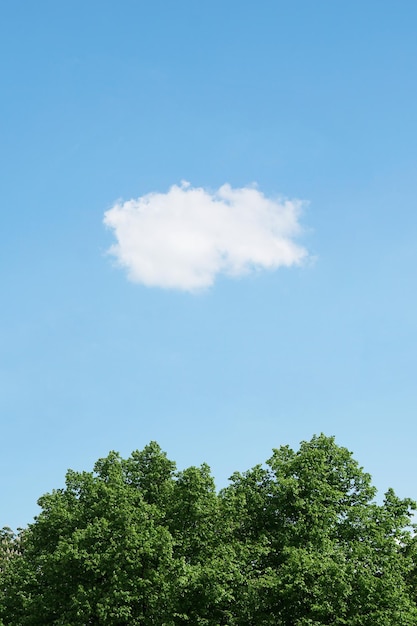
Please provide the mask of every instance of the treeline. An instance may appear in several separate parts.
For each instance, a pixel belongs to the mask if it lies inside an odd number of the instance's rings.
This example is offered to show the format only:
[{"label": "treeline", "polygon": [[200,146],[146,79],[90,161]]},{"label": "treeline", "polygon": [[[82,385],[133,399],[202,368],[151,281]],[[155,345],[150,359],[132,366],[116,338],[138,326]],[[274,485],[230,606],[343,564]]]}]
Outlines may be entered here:
[{"label": "treeline", "polygon": [[371,480],[345,448],[336,445],[334,439],[321,435],[301,444],[297,452],[286,446],[274,450],[267,464],[233,475],[228,486],[217,494],[209,466],[192,467],[180,472],[155,442],[123,460],[115,451],[96,463],[93,472],[67,472],[66,487],[40,497],[41,513],[29,527],[16,535],[6,528],[1,533],[0,570],[0,625],[5,626],[136,626],[199,626],[411,626],[417,623],[416,587],[417,577],[417,551],[412,522],[413,501],[399,499],[392,490],[386,492],[383,504],[377,504]]}]

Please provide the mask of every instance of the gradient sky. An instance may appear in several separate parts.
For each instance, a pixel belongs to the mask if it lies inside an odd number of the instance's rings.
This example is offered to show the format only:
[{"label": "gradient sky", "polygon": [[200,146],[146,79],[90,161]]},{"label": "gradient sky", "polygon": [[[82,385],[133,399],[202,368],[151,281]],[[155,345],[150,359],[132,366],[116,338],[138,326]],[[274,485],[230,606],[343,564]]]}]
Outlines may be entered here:
[{"label": "gradient sky", "polygon": [[[272,446],[293,445],[323,431],[354,452],[382,494],[391,485],[400,496],[416,497],[417,372],[417,5],[416,1],[247,0],[49,1],[13,0],[0,6],[1,124],[0,147],[1,185],[0,312],[1,526],[25,526],[39,510],[35,502],[41,494],[63,485],[66,469],[90,470],[95,460],[114,448],[124,456],[156,439],[180,468],[208,461],[220,488],[235,469],[243,471],[269,457]],[[103,224],[105,212],[153,193],[169,198],[169,190],[184,179],[210,196],[227,182],[233,189],[256,189],[266,198],[303,202],[297,244],[307,252],[301,264],[231,276],[213,273],[213,285],[195,291],[134,283],[108,252],[116,233]],[[237,228],[233,245],[242,240]]]}]

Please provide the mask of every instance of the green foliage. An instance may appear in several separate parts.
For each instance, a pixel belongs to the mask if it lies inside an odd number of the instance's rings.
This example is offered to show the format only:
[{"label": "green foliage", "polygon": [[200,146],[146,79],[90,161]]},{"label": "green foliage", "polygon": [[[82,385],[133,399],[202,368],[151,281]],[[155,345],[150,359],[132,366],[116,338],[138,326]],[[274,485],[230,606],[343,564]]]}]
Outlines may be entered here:
[{"label": "green foliage", "polygon": [[322,435],[302,444],[298,452],[286,447],[274,451],[266,469],[259,466],[243,475],[233,475],[231,485],[221,494],[235,505],[229,507],[231,511],[238,511],[238,521],[233,532],[238,542],[248,542],[246,570],[248,585],[256,590],[243,608],[238,624],[270,624],[319,625],[382,626],[417,623],[415,600],[406,580],[413,567],[410,553],[406,556],[404,548],[411,540],[410,523],[414,503],[410,500],[399,500],[391,490],[387,493],[383,505],[379,506],[373,500],[375,493],[369,476],[358,465],[349,451],[336,445],[333,439]]},{"label": "green foliage", "polygon": [[16,535],[6,528],[0,534],[0,626],[132,626],[139,625],[166,626],[186,625],[199,626],[409,626],[417,623],[416,591],[417,577],[416,541],[411,521],[414,502],[400,499],[389,489],[382,504],[377,504],[371,480],[346,449],[336,445],[334,439],[322,435],[302,444],[297,452],[285,446],[274,451],[266,466],[259,465],[243,474],[233,474],[229,486],[217,494],[208,465],[177,472],[175,466],[154,442],[123,460],[115,451],[96,463],[92,472],[67,472],[65,487],[40,497],[41,513],[29,527]]}]

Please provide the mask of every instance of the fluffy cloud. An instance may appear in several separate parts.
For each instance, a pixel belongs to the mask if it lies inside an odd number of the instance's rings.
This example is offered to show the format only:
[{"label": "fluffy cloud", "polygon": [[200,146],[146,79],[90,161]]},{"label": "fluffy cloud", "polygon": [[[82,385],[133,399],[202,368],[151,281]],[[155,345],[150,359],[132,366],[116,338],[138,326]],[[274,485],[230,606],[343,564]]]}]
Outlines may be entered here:
[{"label": "fluffy cloud", "polygon": [[184,181],[180,186],[174,185],[165,193],[152,193],[121,203],[116,204],[105,213],[104,224],[115,232],[116,243],[108,250],[126,270],[131,280],[146,285],[190,291],[194,291],[211,286],[219,273],[235,277],[257,269],[273,269],[300,264],[307,255],[307,251],[293,240],[300,234],[299,218],[301,207],[301,201],[268,198],[255,187],[232,188],[228,183],[213,192],[203,188],[194,188]]}]

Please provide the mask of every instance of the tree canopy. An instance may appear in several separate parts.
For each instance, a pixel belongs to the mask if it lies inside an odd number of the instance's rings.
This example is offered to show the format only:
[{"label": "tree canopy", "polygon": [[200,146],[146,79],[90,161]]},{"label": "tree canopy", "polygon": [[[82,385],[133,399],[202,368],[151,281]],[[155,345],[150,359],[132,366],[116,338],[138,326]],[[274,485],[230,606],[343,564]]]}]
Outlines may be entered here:
[{"label": "tree canopy", "polygon": [[417,623],[416,584],[416,546],[412,516],[415,505],[410,499],[400,499],[389,489],[382,503],[377,503],[370,476],[358,464],[347,449],[337,446],[333,438],[321,435],[301,444],[297,452],[286,445],[274,450],[268,462],[232,476],[229,485],[218,493],[207,464],[180,471],[154,441],[125,460],[114,452],[96,462],[92,472],[67,472],[65,486],[39,498],[40,513],[31,525],[16,534],[5,527],[0,536],[0,622],[1,626],[132,626],[139,625],[166,626],[182,625],[209,626],[409,626]]}]

